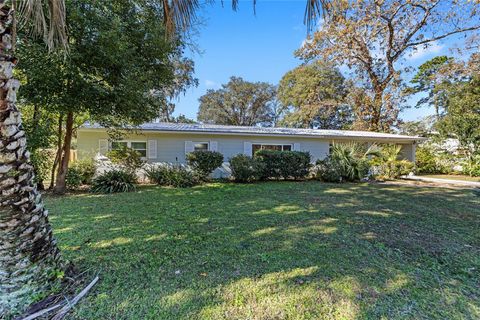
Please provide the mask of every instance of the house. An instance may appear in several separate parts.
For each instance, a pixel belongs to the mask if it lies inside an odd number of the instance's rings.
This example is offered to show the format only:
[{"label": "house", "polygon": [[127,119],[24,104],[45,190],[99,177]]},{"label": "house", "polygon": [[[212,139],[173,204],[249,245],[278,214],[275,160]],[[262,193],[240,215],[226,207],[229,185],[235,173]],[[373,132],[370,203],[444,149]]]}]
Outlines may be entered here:
[{"label": "house", "polygon": [[402,154],[405,159],[415,162],[415,148],[417,143],[425,139],[420,137],[383,133],[359,131],[282,128],[252,127],[203,124],[154,123],[145,123],[137,128],[135,132],[119,141],[110,141],[106,129],[96,124],[88,124],[79,128],[77,138],[77,150],[79,158],[93,157],[98,154],[105,155],[109,150],[125,146],[135,149],[149,162],[185,163],[185,155],[195,150],[204,150],[217,151],[223,154],[225,163],[236,154],[244,154],[251,156],[259,149],[306,151],[311,154],[313,162],[328,156],[330,147],[333,143],[349,142],[353,141],[361,143],[374,144],[398,144],[402,146]]}]

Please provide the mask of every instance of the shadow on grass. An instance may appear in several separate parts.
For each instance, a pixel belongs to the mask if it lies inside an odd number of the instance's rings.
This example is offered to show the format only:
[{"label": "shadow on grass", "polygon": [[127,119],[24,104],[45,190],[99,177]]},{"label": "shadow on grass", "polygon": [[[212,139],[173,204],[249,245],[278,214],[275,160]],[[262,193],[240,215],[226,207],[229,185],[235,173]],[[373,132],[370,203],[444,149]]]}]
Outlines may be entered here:
[{"label": "shadow on grass", "polygon": [[360,184],[335,185],[317,183],[273,182],[252,185],[216,184],[188,189],[142,188],[135,193],[112,195],[77,195],[66,198],[47,199],[56,233],[65,255],[81,267],[100,269],[103,276],[95,294],[76,311],[77,318],[156,319],[219,319],[346,318],[448,318],[479,314],[480,226],[480,198],[473,196],[470,191]]}]

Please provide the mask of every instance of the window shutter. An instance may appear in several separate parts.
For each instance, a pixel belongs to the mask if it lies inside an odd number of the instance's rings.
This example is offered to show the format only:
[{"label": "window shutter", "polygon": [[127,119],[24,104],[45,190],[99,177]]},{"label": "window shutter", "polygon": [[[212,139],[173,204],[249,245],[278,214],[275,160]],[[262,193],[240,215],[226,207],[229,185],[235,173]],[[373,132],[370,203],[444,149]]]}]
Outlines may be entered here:
[{"label": "window shutter", "polygon": [[210,151],[218,151],[218,142],[216,141],[210,141],[209,145]]},{"label": "window shutter", "polygon": [[157,140],[148,140],[148,147],[147,145],[148,153],[148,158],[151,159],[156,159],[157,157]]},{"label": "window shutter", "polygon": [[244,154],[248,156],[252,156],[252,143],[250,142],[244,142]]},{"label": "window shutter", "polygon": [[99,139],[99,147],[98,151],[100,155],[106,155],[108,151],[109,144],[107,139]]},{"label": "window shutter", "polygon": [[194,151],[194,145],[192,141],[185,141],[185,154],[189,153]]},{"label": "window shutter", "polygon": [[293,151],[301,151],[300,148],[300,143],[294,143],[293,146]]}]

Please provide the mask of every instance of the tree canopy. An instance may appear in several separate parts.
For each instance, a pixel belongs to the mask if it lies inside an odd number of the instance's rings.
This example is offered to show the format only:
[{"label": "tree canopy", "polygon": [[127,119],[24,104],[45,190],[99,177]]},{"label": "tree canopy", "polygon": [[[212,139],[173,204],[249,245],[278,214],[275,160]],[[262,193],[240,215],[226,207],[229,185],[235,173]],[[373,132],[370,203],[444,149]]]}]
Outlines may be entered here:
[{"label": "tree canopy", "polygon": [[398,113],[402,100],[402,80],[401,73],[405,70],[400,62],[414,53],[452,35],[476,31],[480,28],[480,14],[478,2],[467,1],[409,0],[398,1],[352,0],[326,0],[328,10],[319,28],[296,54],[306,60],[319,59],[350,67],[356,77],[359,88],[352,100],[356,104],[357,114],[363,121],[365,129],[377,131],[388,131],[392,126],[397,124]]},{"label": "tree canopy", "polygon": [[286,73],[281,80],[278,89],[278,97],[281,103],[290,109],[281,123],[288,126],[310,128],[333,129],[344,129],[349,127],[352,123],[352,114],[351,109],[346,103],[346,99],[348,92],[348,85],[346,80],[339,70],[330,64],[319,61],[315,61],[308,64],[304,64]]},{"label": "tree canopy", "polygon": [[211,89],[199,99],[200,103],[197,119],[202,122],[209,123],[229,125],[254,126],[255,125],[270,125],[275,117],[274,112],[274,107],[276,103],[276,89],[273,85],[263,82],[248,82],[239,77],[231,77],[229,82],[217,90]]}]

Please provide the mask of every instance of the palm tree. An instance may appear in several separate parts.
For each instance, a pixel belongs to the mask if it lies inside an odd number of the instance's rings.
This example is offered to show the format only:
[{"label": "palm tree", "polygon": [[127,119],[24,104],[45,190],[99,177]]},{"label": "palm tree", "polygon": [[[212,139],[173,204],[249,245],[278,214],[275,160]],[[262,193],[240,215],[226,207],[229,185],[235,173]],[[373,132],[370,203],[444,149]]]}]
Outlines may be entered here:
[{"label": "palm tree", "polygon": [[20,311],[31,302],[33,295],[44,290],[49,283],[48,278],[52,270],[59,266],[59,251],[56,245],[48,219],[48,212],[44,208],[42,200],[34,182],[34,172],[26,146],[26,140],[19,111],[16,105],[16,93],[20,82],[13,78],[13,69],[16,63],[14,53],[17,24],[31,27],[32,33],[42,35],[50,48],[66,45],[65,12],[64,3],[59,0],[49,0],[47,4],[39,0],[23,0],[18,2],[19,6],[15,8],[17,0],[9,1],[0,0],[0,191],[1,195],[0,202],[0,319],[8,313]]},{"label": "palm tree", "polygon": [[[16,61],[14,54],[17,25],[30,28],[32,34],[43,37],[49,48],[62,47],[67,50],[67,38],[65,18],[65,5],[63,0],[0,0],[0,191],[1,195],[0,202],[0,318],[23,311],[31,302],[35,294],[46,290],[50,282],[49,277],[54,269],[61,268],[61,260],[48,218],[48,211],[44,208],[41,196],[34,182],[34,172],[26,146],[27,143],[22,125],[21,116],[16,104],[16,94],[20,82],[12,77]],[[195,14],[199,6],[198,0],[161,0],[157,4],[162,7],[164,14],[164,24],[171,35],[188,29],[195,20]],[[328,8],[328,0],[307,0],[305,20],[309,28],[323,8]],[[236,9],[239,0],[232,0],[232,8]]]}]

